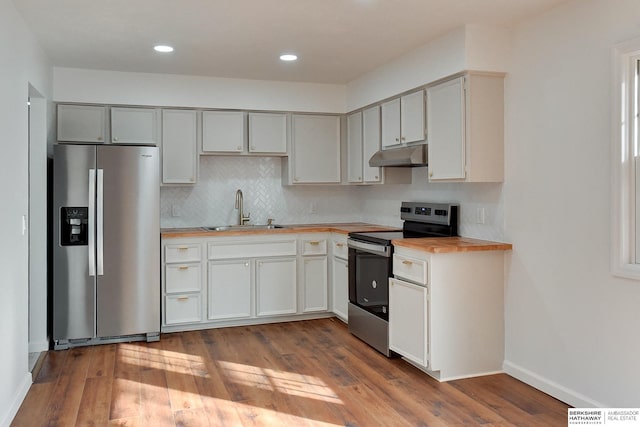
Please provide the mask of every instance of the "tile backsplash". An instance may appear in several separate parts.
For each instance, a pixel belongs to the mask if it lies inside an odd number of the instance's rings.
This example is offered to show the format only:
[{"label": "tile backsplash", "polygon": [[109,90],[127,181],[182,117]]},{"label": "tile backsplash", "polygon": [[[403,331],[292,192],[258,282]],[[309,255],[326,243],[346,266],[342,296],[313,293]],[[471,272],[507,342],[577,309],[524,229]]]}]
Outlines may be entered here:
[{"label": "tile backsplash", "polygon": [[[161,187],[161,224],[163,228],[225,225],[238,223],[238,213],[234,206],[236,189],[242,189],[244,196],[244,210],[251,215],[251,224],[266,224],[268,218],[273,218],[275,223],[286,224],[340,222],[355,222],[359,221],[399,227],[403,224],[399,217],[400,203],[405,200],[414,201],[450,202],[460,203],[459,233],[464,236],[500,241],[504,240],[502,184],[428,183],[427,168],[413,168],[413,184],[366,186],[281,186],[281,159],[277,157],[225,156],[200,156],[198,183],[194,186],[174,187]],[[478,224],[478,209],[484,209],[484,224]]]},{"label": "tile backsplash", "polygon": [[184,227],[238,224],[238,212],[234,206],[236,189],[242,189],[244,197],[244,212],[250,214],[252,224],[266,224],[268,218],[273,218],[275,223],[282,224],[361,221],[361,208],[358,202],[356,189],[346,186],[304,186],[282,187],[281,182],[281,159],[277,157],[200,156],[198,183],[194,186],[174,187],[161,187],[161,227]]}]

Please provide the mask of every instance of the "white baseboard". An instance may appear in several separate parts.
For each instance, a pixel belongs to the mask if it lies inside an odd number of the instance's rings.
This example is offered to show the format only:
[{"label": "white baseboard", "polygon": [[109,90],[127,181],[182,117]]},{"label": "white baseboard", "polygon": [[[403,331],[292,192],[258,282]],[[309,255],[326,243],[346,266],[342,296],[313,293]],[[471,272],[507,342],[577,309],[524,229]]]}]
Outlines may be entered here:
[{"label": "white baseboard", "polygon": [[575,391],[539,375],[508,361],[504,361],[503,366],[505,372],[510,375],[520,380],[533,387],[546,393],[559,400],[577,408],[604,408],[609,406],[594,400]]},{"label": "white baseboard", "polygon": [[24,377],[22,382],[16,393],[16,397],[11,403],[8,410],[8,413],[4,414],[0,414],[0,427],[9,427],[14,418],[18,411],[32,384],[32,380],[31,373],[27,372]]}]

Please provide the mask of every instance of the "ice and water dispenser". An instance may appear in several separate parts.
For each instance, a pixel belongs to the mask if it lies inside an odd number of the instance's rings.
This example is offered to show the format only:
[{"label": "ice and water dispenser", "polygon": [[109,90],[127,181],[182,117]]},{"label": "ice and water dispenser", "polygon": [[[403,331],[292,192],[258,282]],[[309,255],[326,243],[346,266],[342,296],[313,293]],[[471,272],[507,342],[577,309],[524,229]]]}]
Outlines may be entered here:
[{"label": "ice and water dispenser", "polygon": [[61,207],[60,223],[61,239],[60,246],[84,246],[88,245],[88,207]]}]

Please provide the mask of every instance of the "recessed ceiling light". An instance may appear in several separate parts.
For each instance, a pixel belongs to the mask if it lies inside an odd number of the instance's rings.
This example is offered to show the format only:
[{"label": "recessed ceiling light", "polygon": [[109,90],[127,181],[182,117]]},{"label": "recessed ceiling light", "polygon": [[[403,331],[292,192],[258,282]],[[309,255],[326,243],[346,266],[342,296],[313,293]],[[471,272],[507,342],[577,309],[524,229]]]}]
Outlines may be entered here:
[{"label": "recessed ceiling light", "polygon": [[154,50],[158,52],[164,53],[168,53],[173,52],[174,48],[170,46],[166,45],[156,45],[155,47],[154,45]]},{"label": "recessed ceiling light", "polygon": [[285,61],[294,61],[298,59],[297,55],[293,54],[284,54],[280,56],[280,60]]}]

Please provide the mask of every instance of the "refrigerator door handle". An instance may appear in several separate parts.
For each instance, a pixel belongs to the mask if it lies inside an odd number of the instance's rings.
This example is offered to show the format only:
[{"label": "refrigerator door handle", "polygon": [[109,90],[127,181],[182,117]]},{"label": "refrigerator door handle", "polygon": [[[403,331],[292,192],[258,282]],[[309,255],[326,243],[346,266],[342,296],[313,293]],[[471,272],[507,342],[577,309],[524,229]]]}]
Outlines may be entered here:
[{"label": "refrigerator door handle", "polygon": [[96,241],[97,249],[96,247],[97,258],[96,262],[97,268],[97,275],[104,275],[104,244],[103,246],[104,238],[104,208],[103,204],[104,200],[104,186],[103,169],[97,169],[97,185],[96,208],[96,234],[97,238]]},{"label": "refrigerator door handle", "polygon": [[95,261],[95,251],[96,247],[95,236],[95,207],[96,173],[95,169],[89,169],[89,192],[88,215],[88,260],[89,276],[96,276]]}]

